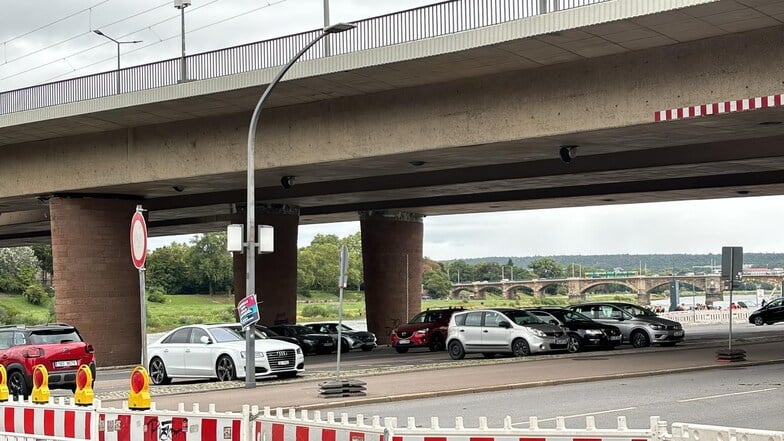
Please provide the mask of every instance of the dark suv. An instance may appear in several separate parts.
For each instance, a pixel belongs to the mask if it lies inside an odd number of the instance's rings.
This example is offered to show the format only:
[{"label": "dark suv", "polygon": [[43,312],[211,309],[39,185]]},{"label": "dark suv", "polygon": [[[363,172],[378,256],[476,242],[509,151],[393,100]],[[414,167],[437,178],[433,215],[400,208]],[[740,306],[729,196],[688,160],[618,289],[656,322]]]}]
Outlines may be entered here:
[{"label": "dark suv", "polygon": [[48,387],[52,389],[76,389],[76,374],[80,364],[88,365],[95,379],[95,362],[93,346],[85,342],[75,327],[66,324],[56,323],[34,326],[16,325],[0,327],[0,361],[7,371],[7,385],[12,396],[28,396],[32,389],[32,373],[36,365],[41,364],[48,370]]},{"label": "dark suv", "polygon": [[430,351],[440,351],[445,349],[445,343],[449,321],[452,315],[456,312],[464,310],[464,308],[449,308],[445,309],[430,309],[423,311],[416,315],[406,324],[401,325],[395,328],[391,334],[391,344],[398,353],[405,353],[411,348],[428,347]]}]

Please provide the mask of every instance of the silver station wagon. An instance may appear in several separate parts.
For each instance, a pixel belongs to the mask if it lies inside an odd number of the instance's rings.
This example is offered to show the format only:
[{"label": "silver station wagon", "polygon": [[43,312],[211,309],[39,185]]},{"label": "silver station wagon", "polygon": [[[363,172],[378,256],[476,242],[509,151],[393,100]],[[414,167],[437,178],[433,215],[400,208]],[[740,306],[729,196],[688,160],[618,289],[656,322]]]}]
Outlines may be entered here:
[{"label": "silver station wagon", "polygon": [[497,353],[510,354],[519,357],[526,356],[533,353],[566,350],[568,337],[560,327],[546,323],[528,311],[510,308],[495,308],[491,309],[467,311],[453,314],[448,327],[447,348],[451,358],[456,360],[464,358],[468,353],[480,353],[487,358],[493,358]]}]

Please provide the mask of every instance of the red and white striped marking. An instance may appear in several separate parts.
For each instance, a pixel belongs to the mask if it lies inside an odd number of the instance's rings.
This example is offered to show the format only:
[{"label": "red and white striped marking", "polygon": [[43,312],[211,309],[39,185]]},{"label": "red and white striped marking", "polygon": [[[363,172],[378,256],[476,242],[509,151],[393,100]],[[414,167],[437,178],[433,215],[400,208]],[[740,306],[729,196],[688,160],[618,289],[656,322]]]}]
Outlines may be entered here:
[{"label": "red and white striped marking", "polygon": [[143,414],[114,414],[98,413],[98,441],[241,441],[241,419],[223,418],[212,418],[187,416],[166,416]]},{"label": "red and white striped marking", "polygon": [[365,441],[384,441],[383,432],[376,431],[370,432],[365,432],[358,428],[349,430],[345,429],[337,429],[333,427],[324,427],[320,425],[315,425],[272,423],[257,421],[255,427],[255,441]]},{"label": "red and white striped marking", "polygon": [[59,408],[3,406],[0,421],[0,432],[24,434],[83,440],[91,440],[93,409],[79,410],[68,410]]},{"label": "red and white striped marking", "polygon": [[528,437],[516,435],[489,435],[479,435],[471,436],[467,435],[431,436],[424,435],[408,436],[403,436],[393,435],[390,441],[650,441],[649,439],[621,438],[603,438],[599,437],[595,438],[589,437],[555,437],[551,436],[541,437]]},{"label": "red and white striped marking", "polygon": [[655,122],[668,121],[730,113],[766,108],[781,107],[784,100],[784,94],[729,101],[685,107],[659,111],[655,112],[654,116]]}]

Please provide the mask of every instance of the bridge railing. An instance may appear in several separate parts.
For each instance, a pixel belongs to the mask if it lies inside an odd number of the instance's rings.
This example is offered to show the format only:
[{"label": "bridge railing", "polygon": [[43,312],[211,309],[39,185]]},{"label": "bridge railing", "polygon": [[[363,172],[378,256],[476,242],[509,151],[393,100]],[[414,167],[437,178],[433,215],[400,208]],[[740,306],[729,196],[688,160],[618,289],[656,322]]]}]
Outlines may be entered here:
[{"label": "bridge railing", "polygon": [[[338,55],[442,36],[552,12],[606,2],[607,0],[450,0],[444,2],[358,21],[356,30],[330,35],[330,55]],[[0,93],[0,115],[109,96],[116,94],[139,91],[177,84],[180,80],[180,57],[168,60],[44,84]],[[299,50],[318,35],[322,30],[314,30],[288,36],[187,56],[187,81],[219,77],[283,65]],[[325,57],[324,46],[316,45],[301,58],[305,60]]]},{"label": "bridge railing", "polygon": [[[730,310],[695,310],[693,311],[675,311],[656,313],[661,317],[677,321],[683,324],[729,323]],[[732,311],[733,323],[748,323],[748,317],[755,310],[749,309],[736,309]]]}]

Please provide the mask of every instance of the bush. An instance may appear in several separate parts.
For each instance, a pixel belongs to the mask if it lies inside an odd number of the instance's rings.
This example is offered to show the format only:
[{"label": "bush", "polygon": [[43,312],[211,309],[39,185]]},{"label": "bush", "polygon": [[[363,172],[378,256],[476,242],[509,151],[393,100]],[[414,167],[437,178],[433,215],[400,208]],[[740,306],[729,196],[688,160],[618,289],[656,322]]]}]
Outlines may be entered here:
[{"label": "bush", "polygon": [[18,316],[18,311],[12,307],[8,306],[0,306],[0,324],[4,325],[15,324]]},{"label": "bush", "polygon": [[45,301],[49,299],[49,295],[46,289],[42,285],[35,283],[37,284],[32,284],[27,287],[24,292],[23,295],[28,302],[34,305],[42,305]]},{"label": "bush", "polygon": [[149,293],[147,297],[147,301],[152,302],[164,304],[168,301],[167,300],[166,294],[161,291],[160,291],[155,290],[150,293]]},{"label": "bush", "polygon": [[337,310],[334,306],[324,305],[320,305],[308,304],[302,308],[301,315],[308,318],[317,317],[325,317],[337,314]]}]

